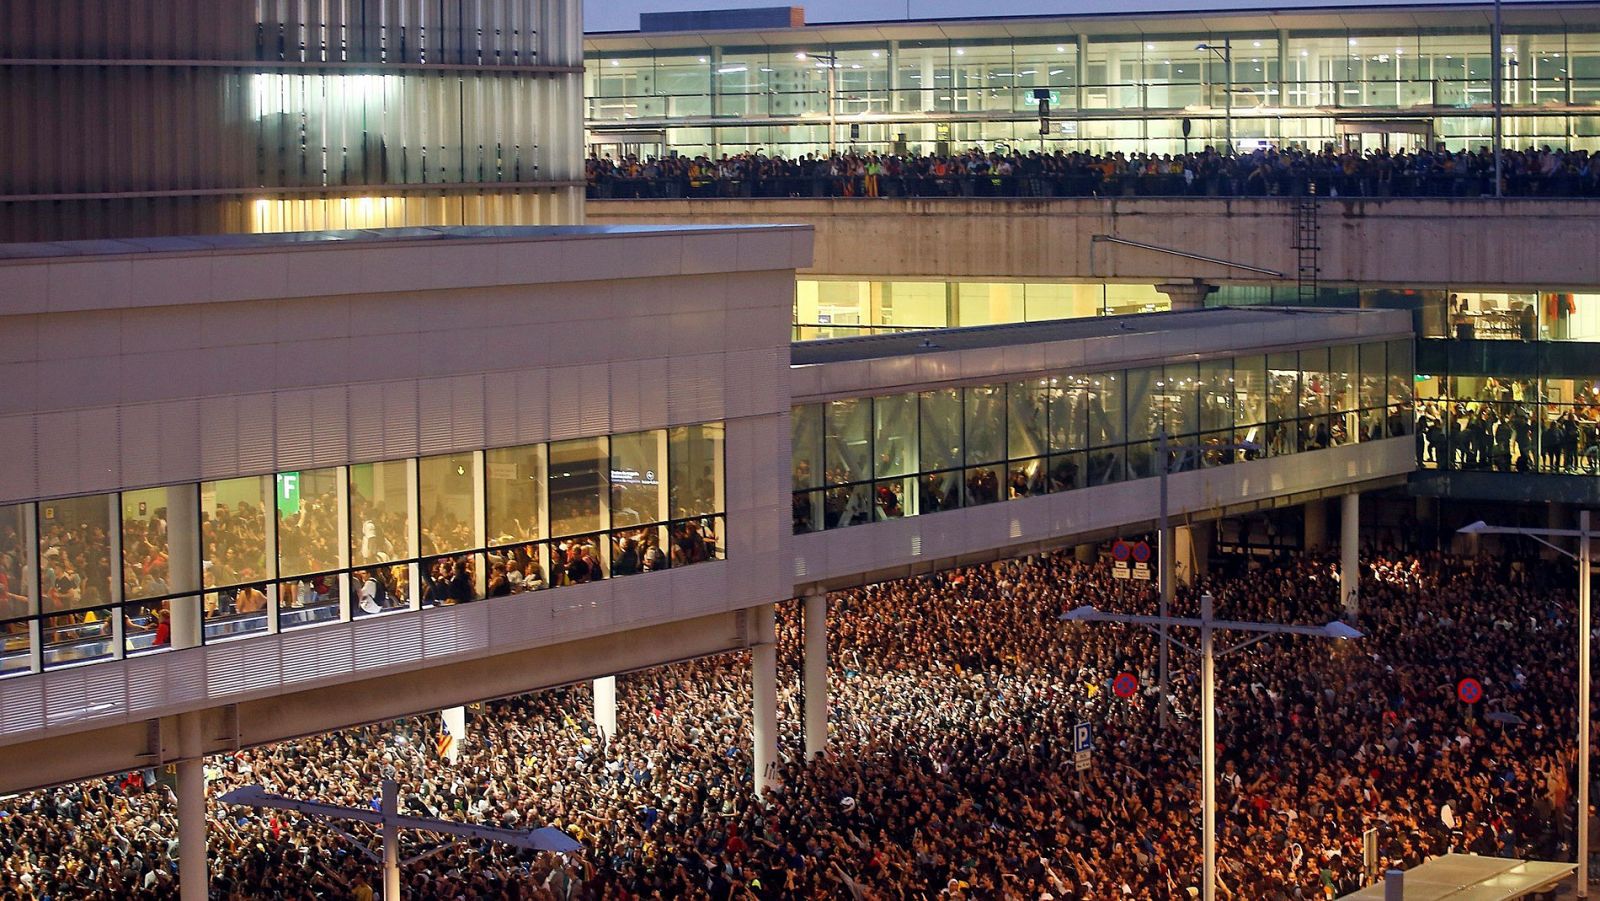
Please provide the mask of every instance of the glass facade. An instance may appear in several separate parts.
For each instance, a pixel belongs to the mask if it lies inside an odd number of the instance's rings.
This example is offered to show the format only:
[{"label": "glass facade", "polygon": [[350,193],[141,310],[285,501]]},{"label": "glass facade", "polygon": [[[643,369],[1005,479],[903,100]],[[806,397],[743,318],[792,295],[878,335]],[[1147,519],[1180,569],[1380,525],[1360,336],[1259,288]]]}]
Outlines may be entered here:
[{"label": "glass facade", "polygon": [[797,279],[794,314],[795,340],[811,340],[907,330],[976,326],[1170,310],[1170,299],[1149,284],[919,281],[895,281],[860,279]]},{"label": "glass facade", "polygon": [[0,506],[0,676],[164,650],[187,615],[204,643],[655,571],[725,558],[724,425],[707,423],[627,434],[246,477]]},{"label": "glass facade", "polygon": [[[1412,427],[1413,344],[1409,339],[1092,373],[1055,373],[1018,381],[799,405],[792,410],[793,530],[797,535],[1152,476],[1158,472],[1157,443],[1163,431],[1172,444],[1199,450],[1170,453],[1174,472],[1410,434]],[[1220,446],[1249,443],[1259,450],[1229,451]]]},{"label": "glass facade", "polygon": [[[948,39],[909,38],[918,26],[880,25],[881,40],[830,42],[828,28],[796,32],[789,44],[731,34],[714,44],[651,50],[640,37],[591,38],[586,61],[586,116],[591,129],[606,131],[590,149],[603,155],[730,154],[760,150],[792,157],[829,150],[830,117],[836,144],[881,152],[936,153],[978,145],[1039,143],[1037,91],[1046,91],[1054,120],[1045,145],[1063,150],[1174,153],[1224,141],[1230,123],[1235,142],[1320,145],[1336,141],[1353,150],[1414,148],[1441,141],[1453,149],[1487,147],[1492,133],[1493,65],[1487,10],[1482,14],[1418,13],[1401,26],[1392,16],[1347,14],[1331,29],[1325,19],[1297,28],[1293,13],[1280,18],[1289,28],[1161,34],[1162,17],[1147,16],[1138,33],[1078,35],[1072,20],[1061,20],[1058,33],[1007,38],[962,36],[962,25],[942,24]],[[1507,139],[1513,144],[1536,143],[1571,149],[1600,149],[1600,118],[1583,110],[1600,100],[1600,12],[1576,9],[1564,24],[1507,9],[1503,49]],[[633,144],[625,136],[630,128],[650,131]]]},{"label": "glass facade", "polygon": [[1531,472],[1600,475],[1600,377],[1575,378],[1547,376],[1422,375],[1417,382],[1417,419],[1418,451],[1422,468],[1490,472]]}]

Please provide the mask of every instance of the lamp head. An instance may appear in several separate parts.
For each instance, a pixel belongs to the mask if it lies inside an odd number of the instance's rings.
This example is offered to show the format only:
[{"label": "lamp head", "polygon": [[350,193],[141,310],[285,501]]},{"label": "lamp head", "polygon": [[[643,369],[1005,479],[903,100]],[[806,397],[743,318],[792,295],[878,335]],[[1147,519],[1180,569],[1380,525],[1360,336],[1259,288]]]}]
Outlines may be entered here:
[{"label": "lamp head", "polygon": [[1203,43],[1199,43],[1195,46],[1195,50],[1200,51],[1206,51],[1212,49],[1208,43],[1201,42]]},{"label": "lamp head", "polygon": [[1099,611],[1091,605],[1087,605],[1074,608],[1059,615],[1058,619],[1063,622],[1089,622],[1099,617]]},{"label": "lamp head", "polygon": [[1361,630],[1357,629],[1342,621],[1335,620],[1325,625],[1322,630],[1323,634],[1327,637],[1340,640],[1361,638],[1365,635]]},{"label": "lamp head", "polygon": [[1485,521],[1480,520],[1457,529],[1458,533],[1471,535],[1476,534],[1481,534],[1487,532],[1489,528]]}]

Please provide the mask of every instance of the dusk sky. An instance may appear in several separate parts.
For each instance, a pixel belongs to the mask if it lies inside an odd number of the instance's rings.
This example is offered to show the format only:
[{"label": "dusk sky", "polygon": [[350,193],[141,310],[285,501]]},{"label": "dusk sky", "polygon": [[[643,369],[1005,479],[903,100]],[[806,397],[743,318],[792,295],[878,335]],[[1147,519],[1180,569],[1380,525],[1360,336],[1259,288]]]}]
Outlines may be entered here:
[{"label": "dusk sky", "polygon": [[[979,16],[1034,15],[1074,12],[1136,12],[1257,8],[1285,9],[1303,7],[1396,5],[1394,0],[1220,0],[1183,3],[1158,0],[985,0],[979,4],[968,0],[909,0],[911,18],[965,18]],[[805,7],[807,22],[865,21],[907,18],[908,0],[795,0],[789,4],[756,0],[585,0],[586,31],[632,30],[638,28],[638,13],[647,12],[794,5]]]}]

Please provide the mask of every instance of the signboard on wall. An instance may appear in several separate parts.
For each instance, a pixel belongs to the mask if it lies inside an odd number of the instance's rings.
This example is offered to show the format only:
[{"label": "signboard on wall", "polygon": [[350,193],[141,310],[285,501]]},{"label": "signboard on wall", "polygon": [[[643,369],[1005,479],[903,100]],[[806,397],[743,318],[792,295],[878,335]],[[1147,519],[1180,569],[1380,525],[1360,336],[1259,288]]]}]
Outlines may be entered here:
[{"label": "signboard on wall", "polygon": [[301,474],[297,472],[289,472],[276,475],[276,501],[279,514],[285,516],[298,514],[300,507]]}]

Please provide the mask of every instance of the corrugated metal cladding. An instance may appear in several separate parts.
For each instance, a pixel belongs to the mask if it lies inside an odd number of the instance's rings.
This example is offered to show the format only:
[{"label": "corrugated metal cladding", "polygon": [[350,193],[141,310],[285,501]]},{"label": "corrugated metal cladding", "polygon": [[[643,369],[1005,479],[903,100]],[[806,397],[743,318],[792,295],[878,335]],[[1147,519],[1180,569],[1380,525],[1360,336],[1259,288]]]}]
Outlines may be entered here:
[{"label": "corrugated metal cladding", "polygon": [[581,0],[83,0],[13,0],[0,4],[0,218],[0,242],[221,231],[410,224],[567,223],[582,217]]}]

